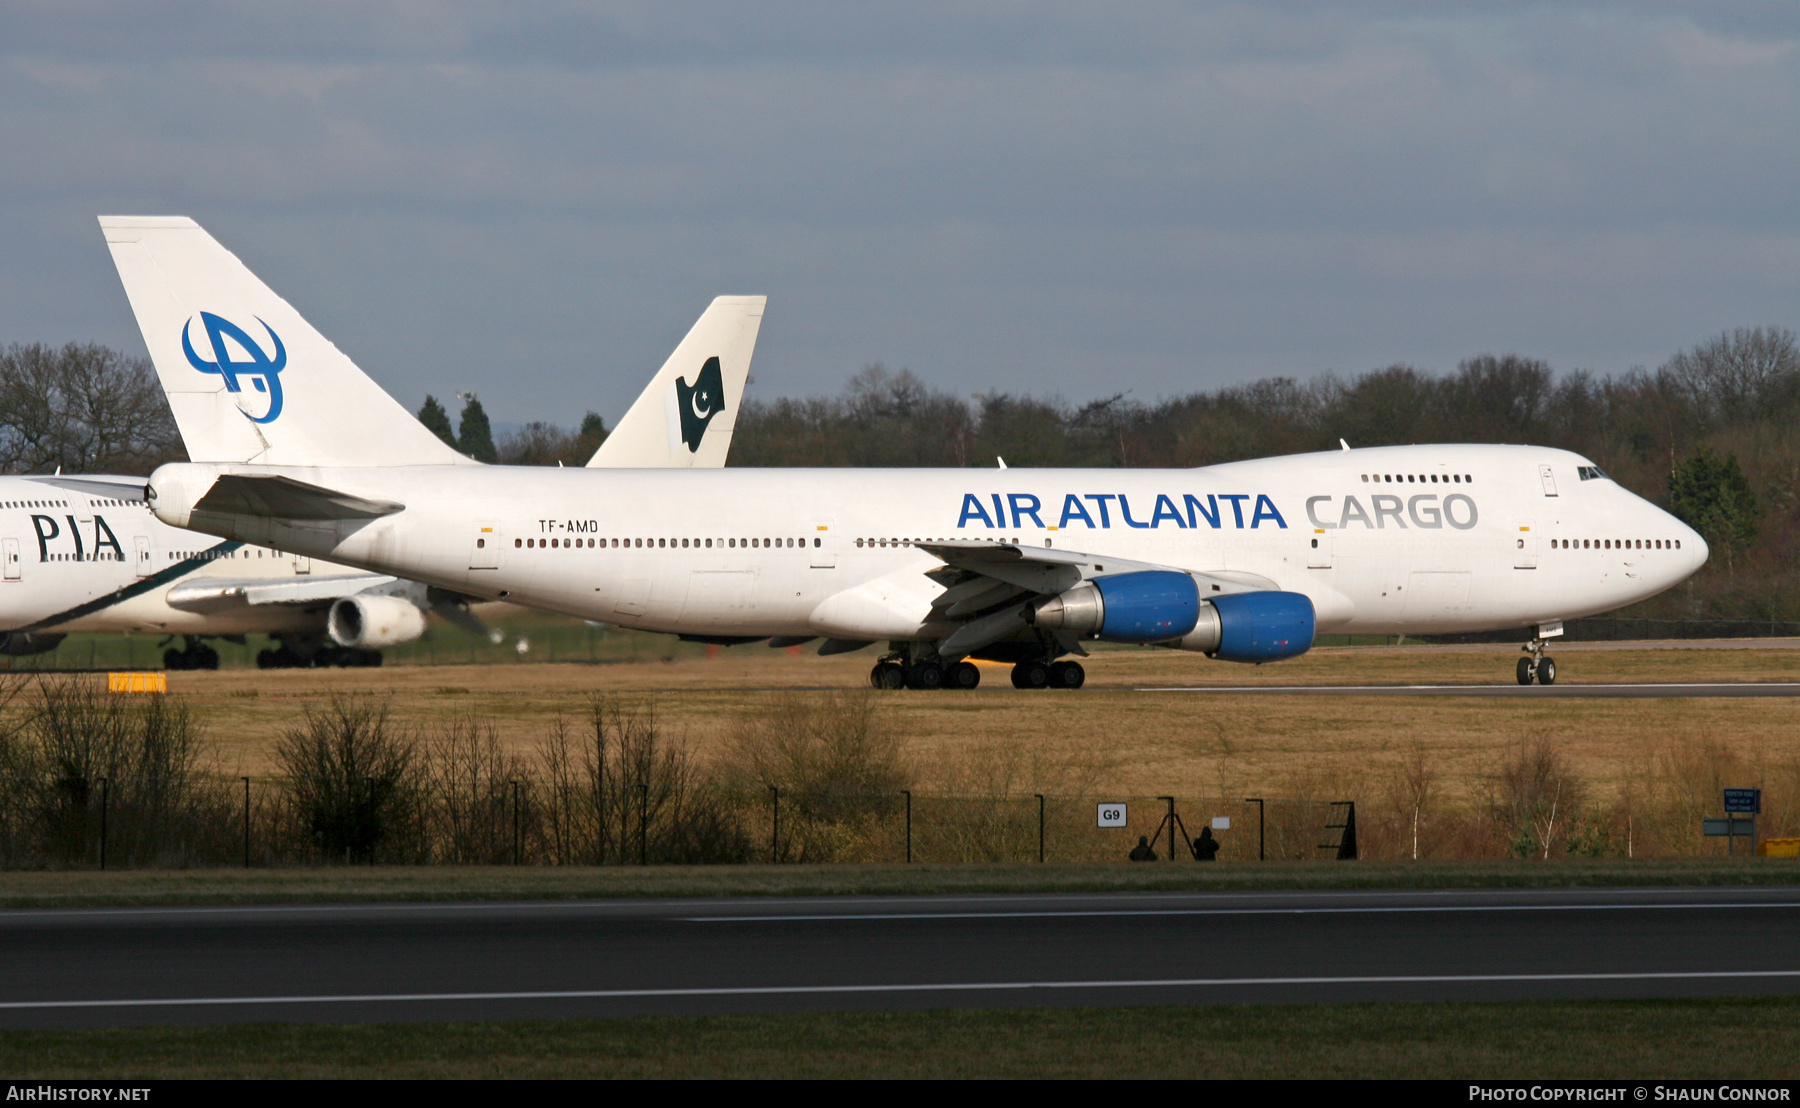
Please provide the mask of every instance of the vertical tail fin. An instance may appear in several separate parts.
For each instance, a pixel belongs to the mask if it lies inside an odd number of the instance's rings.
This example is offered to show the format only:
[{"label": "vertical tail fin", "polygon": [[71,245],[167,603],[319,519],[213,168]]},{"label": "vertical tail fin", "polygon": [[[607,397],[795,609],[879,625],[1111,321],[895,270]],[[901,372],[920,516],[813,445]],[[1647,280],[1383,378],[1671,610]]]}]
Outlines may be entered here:
[{"label": "vertical tail fin", "polygon": [[587,465],[591,468],[715,468],[723,466],[728,452],[767,298],[763,296],[724,296],[713,301]]},{"label": "vertical tail fin", "polygon": [[99,221],[190,457],[197,462],[249,462],[274,465],[371,466],[474,463],[439,440],[195,222],[185,217],[104,217]]}]

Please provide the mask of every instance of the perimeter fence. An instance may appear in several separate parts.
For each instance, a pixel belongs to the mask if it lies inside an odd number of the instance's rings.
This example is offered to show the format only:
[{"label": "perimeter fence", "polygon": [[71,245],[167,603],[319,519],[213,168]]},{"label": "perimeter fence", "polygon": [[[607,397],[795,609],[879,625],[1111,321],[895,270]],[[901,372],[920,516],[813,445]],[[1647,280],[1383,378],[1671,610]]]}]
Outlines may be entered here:
[{"label": "perimeter fence", "polygon": [[395,781],[372,778],[325,781],[282,777],[194,777],[180,793],[155,790],[134,779],[46,777],[0,779],[0,866],[9,869],[263,867],[444,864],[603,865],[738,863],[941,863],[1128,862],[1142,839],[1159,861],[1192,861],[1203,828],[1216,844],[1219,862],[1340,857],[1348,804],[1273,798],[945,794],[910,791],[874,794],[772,788],[672,790],[663,782],[629,779],[572,789],[539,777],[494,778],[460,790],[408,790]]}]

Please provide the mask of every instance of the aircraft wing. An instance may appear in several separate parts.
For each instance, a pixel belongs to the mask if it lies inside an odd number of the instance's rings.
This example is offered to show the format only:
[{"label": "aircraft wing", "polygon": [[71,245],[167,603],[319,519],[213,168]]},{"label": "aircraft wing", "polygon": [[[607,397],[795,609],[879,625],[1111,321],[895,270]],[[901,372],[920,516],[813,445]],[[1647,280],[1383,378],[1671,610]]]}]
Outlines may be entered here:
[{"label": "aircraft wing", "polygon": [[393,576],[363,573],[274,579],[262,578],[200,578],[180,583],[169,590],[165,600],[173,607],[192,612],[214,612],[240,606],[325,604],[343,597],[391,584],[397,580]]},{"label": "aircraft wing", "polygon": [[[1227,571],[1197,572],[1180,567],[1113,557],[1108,555],[979,540],[953,540],[915,545],[946,563],[927,575],[946,588],[933,604],[933,617],[958,626],[939,646],[940,653],[951,655],[969,652],[1024,632],[1028,625],[1024,614],[1028,601],[1061,593],[1092,577],[1119,573],[1159,570],[1188,574],[1197,580],[1204,596],[1277,589],[1277,583],[1259,575]],[[1064,645],[1080,653],[1079,645],[1072,640]]]},{"label": "aircraft wing", "polygon": [[146,478],[135,479],[101,476],[56,476],[26,477],[34,482],[86,495],[141,503],[145,500]]}]

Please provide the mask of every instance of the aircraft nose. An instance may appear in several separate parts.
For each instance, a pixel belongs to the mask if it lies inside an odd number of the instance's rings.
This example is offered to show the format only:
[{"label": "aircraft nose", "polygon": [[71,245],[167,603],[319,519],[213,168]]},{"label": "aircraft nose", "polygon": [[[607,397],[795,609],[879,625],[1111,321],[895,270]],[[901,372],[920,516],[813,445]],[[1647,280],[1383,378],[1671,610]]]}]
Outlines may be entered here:
[{"label": "aircraft nose", "polygon": [[1682,528],[1686,533],[1683,543],[1683,548],[1692,551],[1690,573],[1698,571],[1708,559],[1710,552],[1709,546],[1702,536],[1684,524]]}]

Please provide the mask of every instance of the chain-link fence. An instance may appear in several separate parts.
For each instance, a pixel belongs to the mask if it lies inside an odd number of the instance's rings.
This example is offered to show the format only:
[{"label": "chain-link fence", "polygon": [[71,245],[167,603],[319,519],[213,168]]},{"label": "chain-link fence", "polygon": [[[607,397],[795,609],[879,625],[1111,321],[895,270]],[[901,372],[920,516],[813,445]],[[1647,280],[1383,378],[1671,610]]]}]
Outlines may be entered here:
[{"label": "chain-link fence", "polygon": [[[588,789],[537,777],[498,778],[458,792],[409,789],[378,779],[340,781],[331,788],[293,777],[196,777],[184,802],[172,806],[131,781],[40,777],[0,781],[0,865],[9,868],[181,868],[347,864],[624,865],[698,863],[942,863],[1127,862],[1147,851],[1157,860],[1189,861],[1206,852],[1223,862],[1338,857],[1345,806],[1297,800],[1176,797],[784,792],[778,788],[733,792],[708,785],[683,789],[664,781],[623,779]],[[1193,844],[1203,835],[1216,843],[1216,853]]]}]

